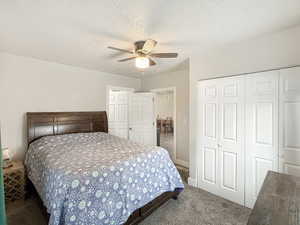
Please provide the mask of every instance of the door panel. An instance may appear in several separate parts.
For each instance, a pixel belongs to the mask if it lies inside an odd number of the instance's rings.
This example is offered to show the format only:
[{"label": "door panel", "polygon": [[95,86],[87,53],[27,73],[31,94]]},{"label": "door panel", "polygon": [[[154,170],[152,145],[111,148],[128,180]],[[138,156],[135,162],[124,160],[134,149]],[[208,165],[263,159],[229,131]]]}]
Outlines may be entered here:
[{"label": "door panel", "polygon": [[[226,97],[237,97],[237,84],[235,81],[224,85],[223,88],[223,96]],[[228,79],[233,79],[231,78],[225,78]]]},{"label": "door panel", "polygon": [[271,146],[273,142],[273,104],[275,103],[269,102],[259,102],[255,104],[255,120],[254,122],[256,127],[255,132],[256,143],[258,144]]},{"label": "door panel", "polygon": [[205,147],[203,153],[204,154],[203,159],[203,181],[213,184],[216,184],[216,149],[210,148]]},{"label": "door panel", "polygon": [[246,76],[246,125],[245,134],[246,158],[245,165],[246,163],[245,190],[245,203],[247,207],[251,208],[253,207],[262,184],[268,171],[269,170],[278,171],[278,83],[279,75],[277,71],[259,73]]},{"label": "door panel", "polygon": [[205,117],[204,124],[205,122],[204,129],[205,129],[204,132],[206,137],[213,138],[215,139],[216,137],[216,104],[214,103],[206,103],[204,106],[205,113]]},{"label": "door panel", "polygon": [[260,190],[268,171],[273,169],[273,162],[272,160],[268,160],[256,157],[253,162],[254,174],[255,174],[254,178],[254,182],[253,186],[254,186],[253,198],[255,198],[256,199],[260,191]]},{"label": "door panel", "polygon": [[220,107],[219,115],[218,115],[220,135],[218,144],[219,164],[221,165],[218,172],[221,180],[220,191],[225,198],[243,205],[244,203],[244,126],[244,77],[232,77],[226,78],[219,79],[219,92],[218,100]]},{"label": "door panel", "polygon": [[209,85],[205,87],[204,88],[205,92],[204,90],[204,96],[207,98],[214,98],[212,99],[216,98],[217,92],[217,88],[215,84],[211,84],[213,85]]},{"label": "door panel", "polygon": [[154,103],[153,101],[154,97],[154,93],[130,93],[129,108],[129,139],[135,142],[147,145],[156,145],[155,139],[155,130],[154,107]]},{"label": "door panel", "polygon": [[109,98],[109,113],[108,117],[109,131],[110,134],[123,138],[128,139],[128,92],[122,91],[110,91]]},{"label": "door panel", "polygon": [[298,102],[285,102],[284,105],[284,119],[283,117],[284,123],[284,146],[286,149],[295,150],[295,151],[300,150],[300,120],[295,118],[300,118],[300,101]]},{"label": "door panel", "polygon": [[217,124],[218,122],[217,117],[218,119],[218,85],[217,80],[211,80],[207,81],[198,83],[198,98],[200,102],[198,105],[198,111],[199,117],[198,126],[199,130],[198,131],[199,135],[197,143],[198,152],[197,150],[198,170],[198,186],[204,189],[217,195],[218,193],[220,182],[217,173],[219,165],[218,164],[218,139],[219,133]]},{"label": "door panel", "polygon": [[198,186],[210,192],[228,199],[237,203],[244,204],[244,183],[243,172],[244,168],[242,160],[244,152],[243,147],[243,121],[244,115],[243,96],[243,78],[237,77],[232,78],[228,78],[211,80],[199,82],[198,94],[199,102],[198,106],[199,120],[199,137],[198,144],[199,160],[198,175]]},{"label": "door panel", "polygon": [[224,140],[235,141],[236,141],[237,125],[237,104],[235,103],[226,103],[222,105],[222,122],[223,120],[222,129],[222,136]]},{"label": "door panel", "polygon": [[221,181],[222,187],[231,191],[237,191],[237,170],[236,170],[238,165],[237,164],[237,154],[235,153],[224,151],[222,152],[221,167]]},{"label": "door panel", "polygon": [[283,167],[283,171],[281,172],[296,176],[299,176],[300,172],[300,166],[298,165],[294,165],[289,163],[283,162],[282,161]]},{"label": "door panel", "polygon": [[300,118],[300,67],[293,68],[280,70],[280,94],[279,98],[280,106],[280,128],[279,126],[280,134],[279,143],[280,167],[280,171],[286,173],[298,176],[300,176]]}]

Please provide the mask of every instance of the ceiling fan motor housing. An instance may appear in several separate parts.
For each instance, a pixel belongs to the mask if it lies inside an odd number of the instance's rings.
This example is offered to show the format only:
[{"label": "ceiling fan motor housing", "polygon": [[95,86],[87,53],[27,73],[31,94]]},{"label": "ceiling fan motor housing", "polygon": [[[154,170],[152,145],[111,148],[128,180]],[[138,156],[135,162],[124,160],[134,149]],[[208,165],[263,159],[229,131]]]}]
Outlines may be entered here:
[{"label": "ceiling fan motor housing", "polygon": [[134,43],[135,47],[135,52],[140,53],[143,49],[143,47],[146,41],[137,41]]}]

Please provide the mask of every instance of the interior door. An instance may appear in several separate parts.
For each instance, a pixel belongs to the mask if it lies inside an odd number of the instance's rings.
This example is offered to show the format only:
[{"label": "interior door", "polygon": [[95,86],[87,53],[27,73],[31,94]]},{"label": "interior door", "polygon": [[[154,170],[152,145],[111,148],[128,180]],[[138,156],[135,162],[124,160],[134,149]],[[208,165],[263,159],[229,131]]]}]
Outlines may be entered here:
[{"label": "interior door", "polygon": [[201,188],[217,195],[220,195],[219,191],[220,181],[216,171],[219,171],[218,154],[218,143],[219,139],[218,120],[218,113],[219,109],[218,100],[218,80],[206,80],[198,83],[198,126],[197,149],[197,159],[199,159],[197,163],[198,167],[198,186]]},{"label": "interior door", "polygon": [[219,168],[218,172],[220,179],[220,189],[222,197],[243,205],[244,203],[244,125],[244,77],[231,77],[229,78],[223,78],[219,80],[219,86],[218,90],[219,100],[218,128],[220,136],[218,143],[218,160]]},{"label": "interior door", "polygon": [[147,145],[156,145],[155,113],[154,112],[154,93],[131,93],[129,99],[129,139],[135,142]]},{"label": "interior door", "polygon": [[256,74],[246,76],[246,125],[245,134],[246,170],[245,201],[245,205],[250,208],[253,208],[255,202],[267,173],[269,170],[278,171],[278,89],[279,71],[273,71],[271,72],[258,73]]},{"label": "interior door", "polygon": [[280,111],[279,128],[279,150],[280,170],[281,172],[293,175],[300,176],[300,67],[293,68],[280,70],[280,90],[279,107]]},{"label": "interior door", "polygon": [[232,78],[227,78],[217,79],[199,82],[199,90],[198,94],[199,102],[198,114],[199,112],[198,131],[199,135],[198,142],[198,158],[201,162],[198,162],[198,186],[210,192],[240,204],[244,204],[244,114],[244,82],[243,78],[237,77]]},{"label": "interior door", "polygon": [[109,97],[109,113],[108,117],[109,133],[116,136],[123,138],[128,139],[128,116],[129,92],[123,91],[116,91],[110,90]]}]

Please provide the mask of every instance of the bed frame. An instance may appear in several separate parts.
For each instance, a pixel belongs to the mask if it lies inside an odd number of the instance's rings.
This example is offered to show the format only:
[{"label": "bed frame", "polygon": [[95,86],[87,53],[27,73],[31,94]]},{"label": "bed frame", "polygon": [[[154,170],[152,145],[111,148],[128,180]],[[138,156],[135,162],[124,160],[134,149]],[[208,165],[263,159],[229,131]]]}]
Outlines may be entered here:
[{"label": "bed frame", "polygon": [[[34,141],[44,136],[57,135],[73,133],[103,132],[108,132],[108,125],[107,116],[105,111],[101,111],[97,112],[49,112],[27,113],[27,141],[28,145]],[[180,192],[178,189],[173,192],[166,192],[156,198],[141,208],[138,209],[133,212],[125,224],[126,225],[133,225],[137,224],[143,220],[164,203],[172,198],[176,200]],[[37,193],[33,185],[28,178],[29,183],[28,188],[29,193]],[[49,218],[46,208],[42,205],[42,200],[39,198],[40,205],[42,206],[44,214]],[[40,196],[37,194],[38,198]]]}]

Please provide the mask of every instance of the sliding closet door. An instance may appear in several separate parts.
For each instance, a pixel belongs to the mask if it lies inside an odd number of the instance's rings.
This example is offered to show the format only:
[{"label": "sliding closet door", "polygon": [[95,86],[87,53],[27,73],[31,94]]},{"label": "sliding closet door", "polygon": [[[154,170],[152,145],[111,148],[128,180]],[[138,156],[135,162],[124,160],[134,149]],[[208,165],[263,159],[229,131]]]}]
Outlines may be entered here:
[{"label": "sliding closet door", "polygon": [[293,175],[300,176],[300,67],[293,68],[280,70],[280,122],[279,128],[280,134],[279,142],[280,158],[280,171],[286,173]]},{"label": "sliding closet door", "polygon": [[253,207],[266,175],[269,170],[278,171],[278,88],[279,72],[277,71],[261,73],[246,76],[246,124],[245,135],[246,169],[245,202],[246,206],[250,208]]},{"label": "sliding closet door", "polygon": [[244,204],[244,144],[243,140],[244,136],[244,80],[240,77],[225,78],[199,82],[199,106],[198,111],[199,115],[198,128],[199,137],[198,138],[198,186],[210,192],[240,204]]},{"label": "sliding closet door", "polygon": [[219,80],[220,84],[218,90],[219,101],[218,128],[220,135],[218,145],[218,161],[219,169],[218,173],[220,178],[220,189],[223,197],[225,198],[243,205],[244,203],[244,90],[244,77],[232,77]]}]

